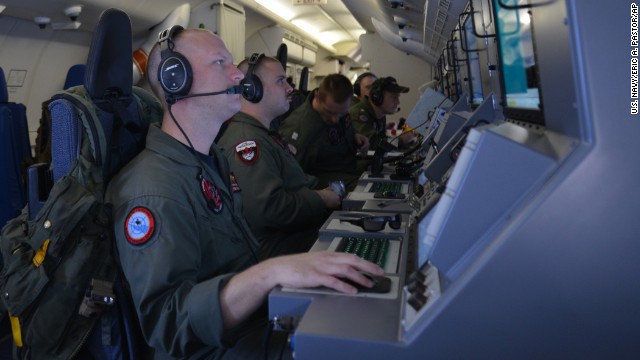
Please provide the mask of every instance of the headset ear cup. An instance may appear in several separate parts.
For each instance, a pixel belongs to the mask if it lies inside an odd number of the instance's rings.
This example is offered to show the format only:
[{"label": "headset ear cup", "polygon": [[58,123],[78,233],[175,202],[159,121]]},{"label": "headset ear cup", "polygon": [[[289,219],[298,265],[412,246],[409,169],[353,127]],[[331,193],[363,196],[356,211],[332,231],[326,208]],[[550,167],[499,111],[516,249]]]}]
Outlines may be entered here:
[{"label": "headset ear cup", "polygon": [[247,100],[253,103],[258,103],[261,99],[263,95],[263,89],[261,81],[256,75],[250,74],[250,76],[246,76],[240,83],[243,87],[242,96]]},{"label": "headset ear cup", "polygon": [[370,91],[370,94],[371,100],[373,104],[378,106],[382,105],[383,101],[383,96],[382,92],[379,88],[375,88]]},{"label": "headset ear cup", "polygon": [[177,52],[171,52],[171,55],[161,60],[161,64],[158,68],[158,78],[161,86],[166,94],[177,96],[187,95],[189,93],[192,82],[192,72],[189,61],[181,54]]}]

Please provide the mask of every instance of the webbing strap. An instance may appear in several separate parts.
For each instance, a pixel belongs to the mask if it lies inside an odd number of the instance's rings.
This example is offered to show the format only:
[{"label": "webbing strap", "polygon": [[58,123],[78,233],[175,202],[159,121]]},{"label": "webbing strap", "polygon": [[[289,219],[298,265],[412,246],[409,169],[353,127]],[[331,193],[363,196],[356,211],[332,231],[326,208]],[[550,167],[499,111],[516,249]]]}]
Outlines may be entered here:
[{"label": "webbing strap", "polygon": [[9,313],[9,318],[12,330],[13,338],[14,342],[16,346],[21,347],[23,346],[21,330],[19,318],[20,317],[14,316]]}]

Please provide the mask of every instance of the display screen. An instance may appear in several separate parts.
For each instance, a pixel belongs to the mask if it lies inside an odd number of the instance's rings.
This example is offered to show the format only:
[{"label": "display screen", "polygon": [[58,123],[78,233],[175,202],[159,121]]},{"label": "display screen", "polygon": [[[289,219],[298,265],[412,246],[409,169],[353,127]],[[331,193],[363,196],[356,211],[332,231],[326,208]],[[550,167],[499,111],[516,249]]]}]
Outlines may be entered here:
[{"label": "display screen", "polygon": [[465,34],[463,40],[465,43],[463,49],[466,53],[469,77],[469,92],[471,95],[472,104],[476,105],[480,105],[483,100],[482,82],[480,64],[479,50],[477,44],[477,39],[473,30],[473,24],[471,20],[471,16],[467,16],[464,22],[463,27]]},{"label": "display screen", "polygon": [[[501,73],[503,106],[506,117],[533,123],[544,124],[544,119],[539,82],[538,69],[536,62],[535,46],[532,28],[532,18],[527,8],[513,9],[508,9],[501,7],[497,0],[494,0],[494,7]],[[502,0],[505,5],[526,5],[528,0]]]}]

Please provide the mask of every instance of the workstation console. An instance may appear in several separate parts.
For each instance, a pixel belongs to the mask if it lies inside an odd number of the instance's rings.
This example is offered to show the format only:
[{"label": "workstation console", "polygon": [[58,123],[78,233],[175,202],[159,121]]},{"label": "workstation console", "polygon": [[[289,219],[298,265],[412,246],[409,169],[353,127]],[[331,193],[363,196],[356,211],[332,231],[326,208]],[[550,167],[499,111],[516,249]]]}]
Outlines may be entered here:
[{"label": "workstation console", "polygon": [[[430,210],[401,213],[401,229],[386,228],[397,211],[380,212],[386,220],[385,229],[392,233],[374,232],[375,237],[397,236],[400,245],[396,263],[385,270],[391,281],[388,293],[360,293],[352,296],[317,289],[290,291],[282,288],[274,290],[269,297],[269,315],[296,317],[297,326],[292,334],[296,359],[545,358],[626,358],[638,353],[637,335],[640,319],[634,306],[640,301],[640,288],[636,286],[640,263],[634,257],[640,251],[636,181],[640,175],[640,163],[628,151],[638,153],[637,134],[640,133],[640,123],[627,121],[626,111],[602,105],[616,102],[613,89],[624,86],[610,76],[598,75],[610,61],[606,49],[591,39],[606,34],[613,39],[626,34],[627,27],[601,23],[601,18],[621,19],[628,15],[628,7],[588,0],[537,2],[535,6],[526,0],[490,0],[498,38],[492,50],[498,53],[502,88],[493,89],[502,107],[505,121],[491,118],[489,124],[469,128],[457,159],[445,170],[446,184],[441,184],[440,200]],[[345,231],[368,233],[358,225],[343,221],[351,212],[337,212],[325,224],[321,237],[311,251],[326,251]],[[433,156],[425,161],[424,175],[428,184],[428,164],[438,157]],[[471,116],[457,118],[459,131]],[[604,186],[604,177],[616,181],[616,186]],[[415,256],[415,272],[408,263]],[[616,51],[624,52],[624,46],[614,46]]]}]

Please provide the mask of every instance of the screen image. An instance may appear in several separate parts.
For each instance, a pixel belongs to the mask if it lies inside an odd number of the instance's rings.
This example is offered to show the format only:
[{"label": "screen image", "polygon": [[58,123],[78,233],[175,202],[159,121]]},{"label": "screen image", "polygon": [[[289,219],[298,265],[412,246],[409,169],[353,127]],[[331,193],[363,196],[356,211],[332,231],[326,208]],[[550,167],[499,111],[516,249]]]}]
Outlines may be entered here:
[{"label": "screen image", "polygon": [[472,104],[478,105],[482,103],[483,99],[482,82],[480,64],[480,59],[477,44],[476,37],[472,28],[473,24],[469,15],[463,24],[465,33],[464,40],[466,43],[464,49],[466,49],[466,55],[468,60],[469,80],[469,84]]},{"label": "screen image", "polygon": [[[541,99],[535,53],[534,39],[532,33],[532,20],[527,8],[515,9],[504,9],[494,0],[494,4],[499,54],[502,73],[503,95],[504,105],[512,110],[511,114],[506,108],[505,114],[523,121],[535,122],[544,124]],[[527,5],[527,0],[503,0],[506,5]]]}]

